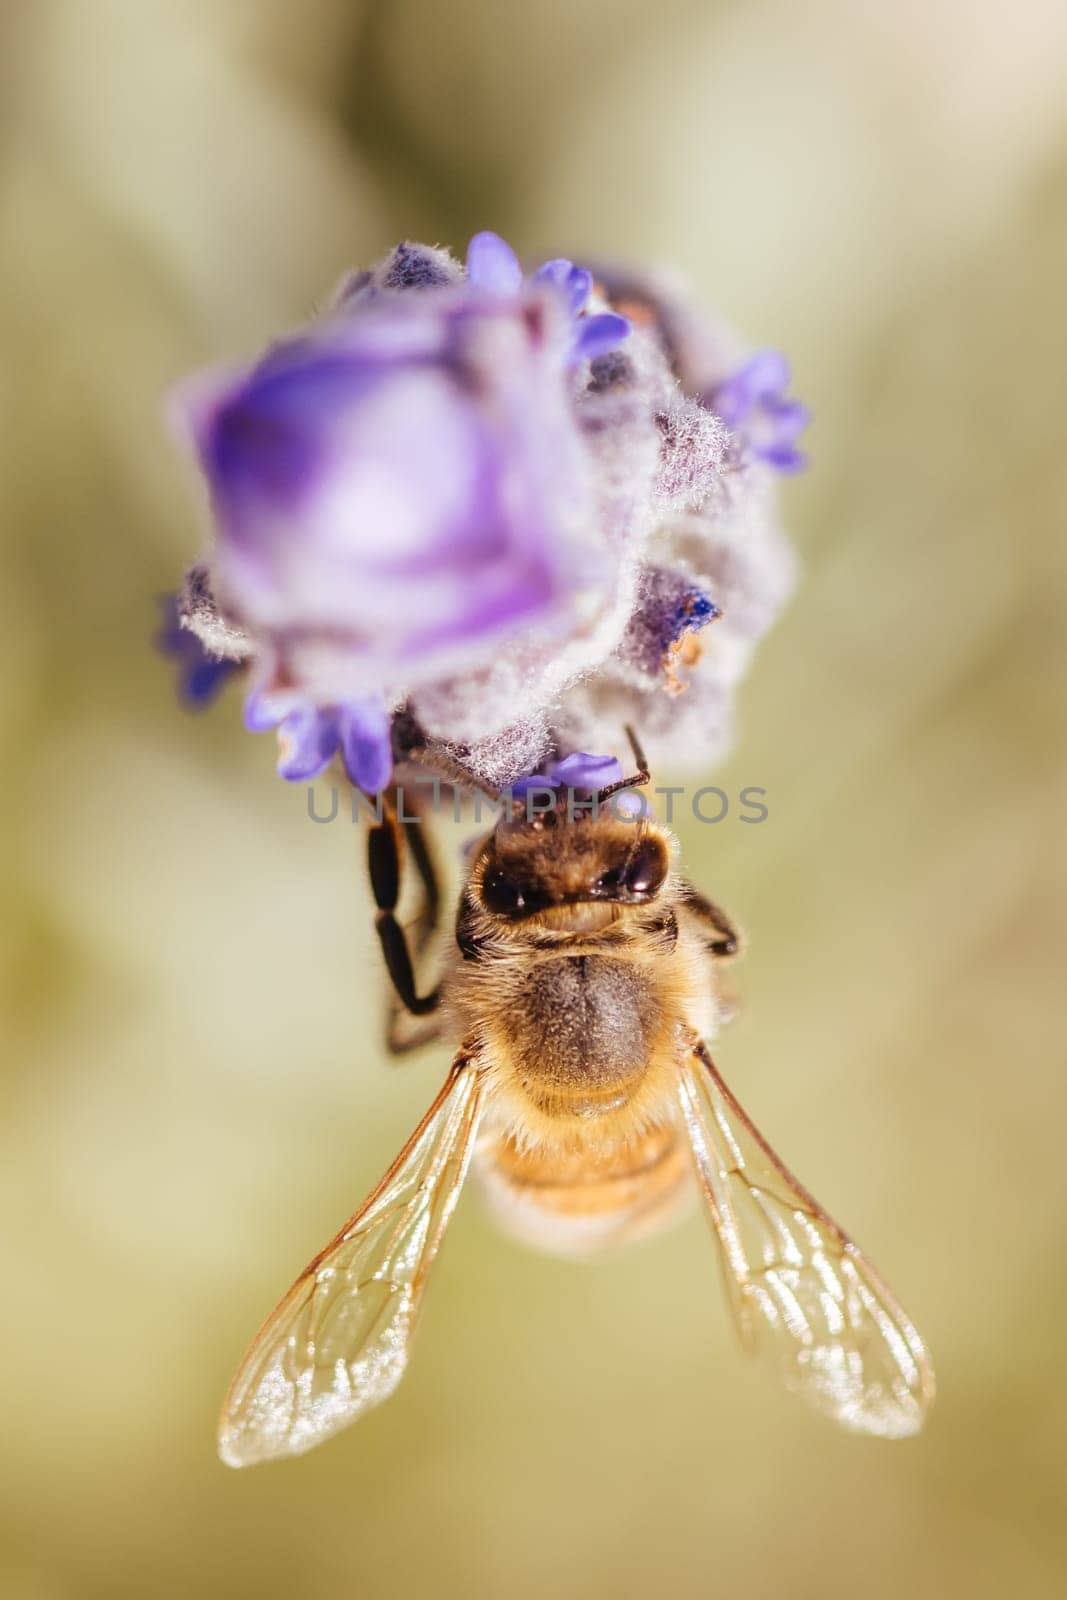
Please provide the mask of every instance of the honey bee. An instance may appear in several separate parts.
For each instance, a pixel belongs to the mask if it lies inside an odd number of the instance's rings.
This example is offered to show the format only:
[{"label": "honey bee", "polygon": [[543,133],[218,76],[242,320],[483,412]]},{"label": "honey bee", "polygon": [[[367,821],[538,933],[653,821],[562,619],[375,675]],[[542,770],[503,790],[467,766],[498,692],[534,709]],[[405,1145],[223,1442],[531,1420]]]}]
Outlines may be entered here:
[{"label": "honey bee", "polygon": [[730,918],[678,875],[675,838],[646,813],[635,821],[605,805],[618,790],[648,782],[648,768],[631,733],[638,773],[591,796],[588,808],[506,809],[470,858],[439,986],[427,996],[416,992],[415,960],[396,914],[405,841],[424,884],[423,930],[432,922],[440,899],[421,825],[411,830],[390,805],[369,832],[369,864],[383,954],[400,1005],[433,1023],[397,1048],[441,1030],[460,1042],[446,1082],[374,1192],[304,1270],[253,1341],[233,1381],[223,1411],[219,1453],[233,1467],[304,1453],[392,1394],[406,1367],[427,1281],[473,1159],[500,1224],[519,1238],[551,1251],[579,1255],[632,1240],[665,1224],[697,1193],[711,1222],[742,1344],[771,1355],[788,1385],[845,1427],[892,1438],[916,1432],[935,1391],[924,1341],[870,1263],[780,1160],[722,1080],[708,1048],[725,1014],[721,969],[741,948]]}]

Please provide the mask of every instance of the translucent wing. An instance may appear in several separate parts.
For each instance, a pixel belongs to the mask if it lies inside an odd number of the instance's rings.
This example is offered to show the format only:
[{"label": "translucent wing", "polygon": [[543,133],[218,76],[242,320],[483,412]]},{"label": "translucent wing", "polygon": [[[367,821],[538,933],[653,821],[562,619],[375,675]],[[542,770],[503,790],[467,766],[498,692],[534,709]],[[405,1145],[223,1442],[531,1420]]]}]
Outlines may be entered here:
[{"label": "translucent wing", "polygon": [[310,1263],[259,1332],[241,1363],[224,1405],[219,1440],[221,1459],[235,1467],[305,1452],[393,1393],[405,1369],[424,1286],[465,1178],[482,1104],[484,1075],[468,1056],[461,1055],[432,1107],[379,1185],[331,1243]]},{"label": "translucent wing", "polygon": [[916,1433],[934,1396],[934,1375],[921,1338],[886,1285],[848,1237],[783,1165],[727,1088],[704,1046],[698,1042],[679,1073],[678,1092],[701,1188],[722,1249],[727,1285],[744,1345],[773,1355],[789,1387],[846,1427],[890,1438]]}]

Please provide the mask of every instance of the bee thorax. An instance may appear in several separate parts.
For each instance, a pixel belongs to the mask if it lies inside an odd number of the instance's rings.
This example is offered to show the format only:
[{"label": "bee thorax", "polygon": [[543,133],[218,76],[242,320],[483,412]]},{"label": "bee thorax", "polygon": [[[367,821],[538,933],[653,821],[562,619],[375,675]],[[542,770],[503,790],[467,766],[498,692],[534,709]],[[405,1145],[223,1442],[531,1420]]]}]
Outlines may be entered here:
[{"label": "bee thorax", "polygon": [[596,955],[574,955],[539,962],[525,972],[516,987],[508,1032],[517,1077],[530,1098],[543,1108],[587,1116],[612,1111],[629,1095],[645,1071],[663,1024],[662,1006],[654,983],[637,965]]}]

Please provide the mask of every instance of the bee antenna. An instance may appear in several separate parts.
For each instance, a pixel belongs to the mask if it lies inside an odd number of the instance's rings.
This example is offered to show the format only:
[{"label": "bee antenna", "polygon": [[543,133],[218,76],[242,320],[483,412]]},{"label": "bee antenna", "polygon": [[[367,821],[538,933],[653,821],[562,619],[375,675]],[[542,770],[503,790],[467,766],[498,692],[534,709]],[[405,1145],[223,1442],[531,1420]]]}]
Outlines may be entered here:
[{"label": "bee antenna", "polygon": [[596,798],[598,805],[615,794],[623,790],[647,785],[650,781],[650,772],[646,756],[633,726],[627,723],[624,727],[637,770],[632,776],[624,778],[602,788],[597,794]]}]

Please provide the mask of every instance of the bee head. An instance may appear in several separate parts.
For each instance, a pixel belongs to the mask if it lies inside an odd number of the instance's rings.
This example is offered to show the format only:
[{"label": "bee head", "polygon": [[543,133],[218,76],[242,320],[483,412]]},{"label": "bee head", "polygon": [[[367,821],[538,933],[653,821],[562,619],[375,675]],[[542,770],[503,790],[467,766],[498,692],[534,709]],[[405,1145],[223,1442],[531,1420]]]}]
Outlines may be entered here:
[{"label": "bee head", "polygon": [[610,816],[570,818],[553,810],[526,821],[502,821],[486,842],[471,878],[471,892],[489,916],[515,923],[562,907],[596,904],[621,907],[646,905],[657,899],[670,871],[670,853],[664,832],[646,820],[629,821]]}]

